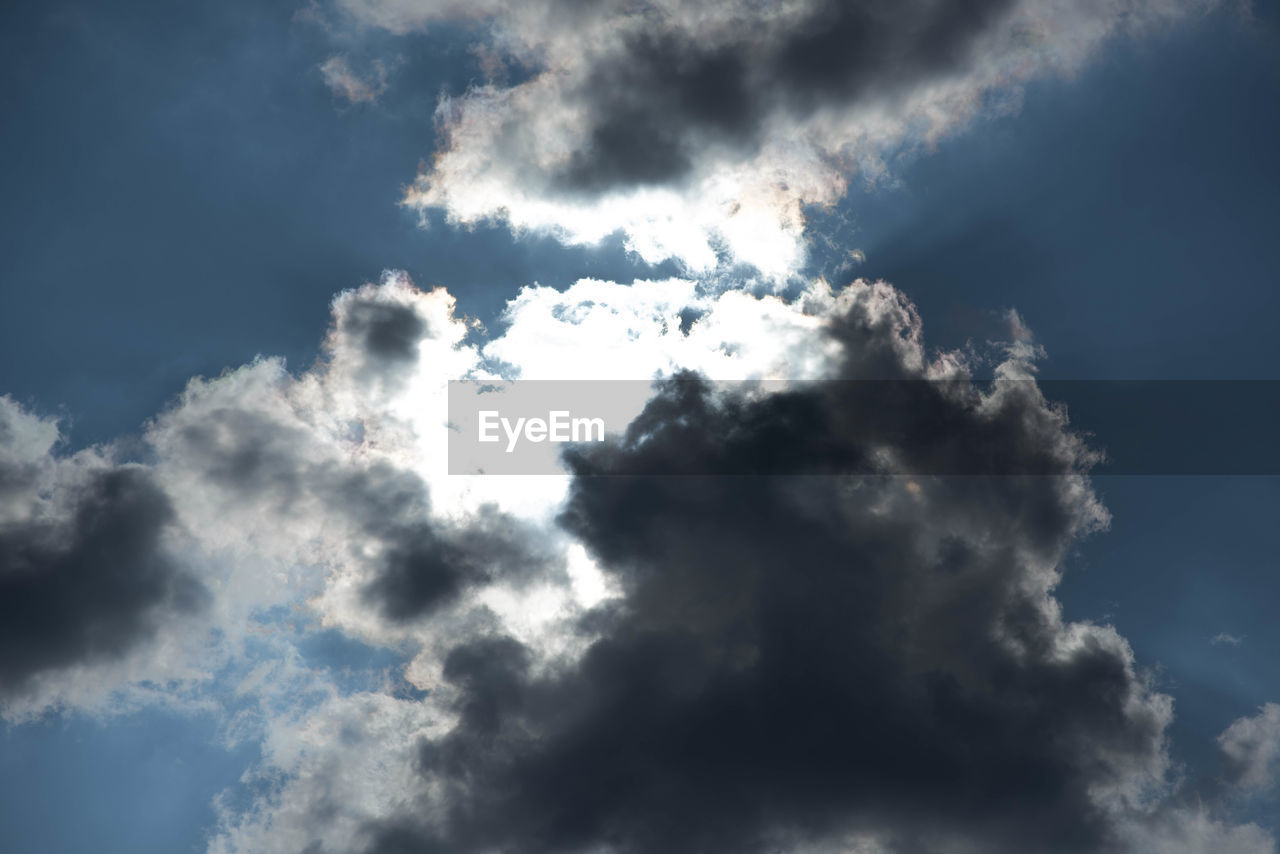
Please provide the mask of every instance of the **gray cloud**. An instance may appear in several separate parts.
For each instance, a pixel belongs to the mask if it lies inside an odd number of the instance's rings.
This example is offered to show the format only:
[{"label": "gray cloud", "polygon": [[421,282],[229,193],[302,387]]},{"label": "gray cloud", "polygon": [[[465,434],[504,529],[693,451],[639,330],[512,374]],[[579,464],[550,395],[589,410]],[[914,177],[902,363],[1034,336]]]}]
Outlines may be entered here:
[{"label": "gray cloud", "polygon": [[[592,311],[551,311],[569,297],[539,288],[526,294],[503,348],[513,365],[534,364],[571,316],[578,341],[616,338],[626,328],[644,374],[664,348],[734,349],[745,375],[797,364],[835,380],[876,380],[907,395],[861,396],[873,382],[800,385],[785,393],[720,397],[696,373],[678,373],[661,385],[628,435],[568,458],[567,494],[485,477],[459,482],[440,475],[421,440],[448,432],[423,390],[479,368],[446,294],[414,292],[402,276],[340,296],[324,355],[295,377],[270,360],[196,381],[149,426],[150,467],[115,465],[97,452],[60,461],[50,423],[29,416],[0,421],[0,551],[13,567],[3,574],[5,647],[40,649],[11,678],[32,681],[52,670],[122,654],[145,639],[161,613],[181,614],[197,600],[158,542],[171,527],[189,532],[198,560],[209,560],[212,624],[224,631],[267,632],[269,609],[315,615],[325,627],[411,654],[405,680],[424,694],[383,687],[351,694],[301,678],[299,663],[237,668],[236,696],[291,678],[316,690],[266,723],[262,779],[275,793],[239,813],[226,807],[210,851],[296,852],[1271,852],[1271,837],[1167,793],[1173,785],[1165,732],[1173,713],[1112,627],[1063,620],[1054,592],[1063,558],[1081,537],[1108,523],[1086,477],[1093,455],[1040,393],[1030,363],[1037,353],[1025,334],[1008,346],[996,384],[968,392],[956,353],[927,355],[915,308],[885,283],[813,288],[793,303],[734,293],[698,299],[699,317],[682,333],[683,291],[591,285],[573,296]],[[1222,748],[1243,785],[1270,761],[1271,736],[1246,720],[1223,734]],[[1029,471],[1050,464],[1057,477],[884,476],[876,468],[944,471],[970,454],[998,457],[996,470]],[[862,461],[868,474],[853,477],[768,475]],[[769,332],[728,338],[724,319],[754,318]],[[605,579],[581,599],[573,590],[584,561]],[[679,458],[683,478],[647,474]]]},{"label": "gray cloud", "polygon": [[795,273],[804,261],[805,205],[829,205],[843,198],[853,175],[878,181],[902,154],[919,152],[983,115],[1015,108],[1028,81],[1047,74],[1074,72],[1114,35],[1140,33],[1216,4],[1216,0],[791,0],[769,4],[752,0],[615,0],[587,4],[562,0],[465,4],[424,0],[334,0],[344,19],[404,34],[446,20],[484,21],[478,32],[494,79],[439,104],[442,144],[406,197],[411,206],[442,209],[456,223],[503,219],[516,230],[536,229],[575,243],[593,243],[619,230],[648,262],[675,256],[696,271],[712,268],[725,254],[776,279]]},{"label": "gray cloud", "polygon": [[411,363],[417,356],[417,343],[428,334],[426,323],[410,306],[367,298],[355,298],[345,305],[339,320],[339,328],[342,334],[354,338],[367,360],[385,364]]},{"label": "gray cloud", "polygon": [[1228,783],[1247,789],[1259,790],[1273,787],[1275,780],[1275,764],[1280,755],[1280,704],[1266,703],[1254,716],[1241,718],[1233,722],[1218,738],[1218,744],[1225,762],[1225,776]]},{"label": "gray cloud", "polygon": [[[151,437],[194,490],[211,496],[216,505],[271,521],[263,536],[278,538],[289,558],[312,554],[320,564],[347,564],[357,569],[362,603],[393,623],[410,622],[457,602],[467,591],[501,581],[517,585],[535,578],[545,580],[563,577],[563,560],[545,548],[530,526],[488,504],[458,519],[434,514],[427,480],[407,464],[376,453],[360,453],[367,440],[362,414],[383,417],[383,411],[353,410],[348,424],[330,424],[315,400],[290,400],[288,381],[276,387],[263,399],[260,387],[239,388],[230,380],[187,397],[160,419]],[[347,293],[337,301],[326,353],[311,378],[323,377],[330,395],[365,394],[364,406],[385,407],[390,396],[401,393],[417,365],[419,346],[433,339],[432,324],[403,290],[391,287]],[[308,538],[319,546],[306,548]]]},{"label": "gray cloud", "polygon": [[170,501],[144,467],[114,464],[95,458],[61,461],[51,455],[48,434],[39,442],[40,420],[22,411],[9,398],[0,398],[0,521],[0,697],[12,698],[27,692],[42,674],[119,659],[152,637],[162,614],[194,613],[205,601],[206,591],[165,549],[162,541],[174,518]]},{"label": "gray cloud", "polygon": [[[382,524],[388,517],[380,516],[378,523],[370,524],[387,544],[379,574],[366,589],[364,597],[394,621],[428,616],[436,607],[457,597],[464,589],[501,581],[555,580],[563,575],[562,559],[541,546],[542,535],[528,525],[489,506],[458,527],[427,521],[429,513],[405,513],[416,504],[411,500],[389,515],[393,520],[417,515],[417,520]],[[381,492],[379,502],[389,496]]]},{"label": "gray cloud", "polygon": [[[1108,627],[1063,623],[1052,597],[1058,563],[1077,538],[1106,520],[1083,477],[724,477],[715,472],[742,468],[737,454],[807,443],[806,415],[875,422],[880,440],[905,453],[927,452],[931,437],[906,430],[918,417],[910,404],[871,415],[834,395],[814,397],[798,418],[775,419],[770,400],[726,410],[710,405],[696,379],[670,382],[641,417],[642,431],[581,455],[561,524],[593,553],[623,592],[580,623],[587,652],[572,665],[537,668],[532,651],[501,632],[459,643],[444,659],[442,675],[457,723],[445,736],[424,740],[417,759],[428,790],[441,794],[422,806],[433,822],[395,814],[366,826],[369,852],[774,851],[857,843],[876,851],[1120,851],[1143,816],[1138,804],[1164,782],[1169,704],[1136,670],[1127,644]],[[844,377],[922,378],[930,368],[910,359],[919,329],[914,314],[883,287],[846,302],[822,333],[845,346]],[[964,453],[965,440],[1002,424],[1006,454],[1073,454],[1087,467],[1088,455],[1035,393],[999,401],[1011,418],[942,398],[934,401],[954,442],[945,453]],[[646,455],[699,456],[708,475],[665,478],[635,475]],[[819,453],[857,454],[868,437],[853,433],[846,447],[819,444]],[[734,431],[768,436],[768,443],[732,440]]]},{"label": "gray cloud", "polygon": [[589,107],[589,125],[583,142],[553,181],[571,190],[604,193],[614,188],[673,181],[685,177],[702,153],[719,145],[746,154],[755,153],[770,118],[806,119],[821,108],[886,97],[927,77],[963,71],[978,37],[1015,6],[1013,0],[842,2],[813,2],[778,25],[750,26],[747,15],[720,40],[706,40],[706,34],[659,23],[624,37],[616,52],[592,58],[578,100]]},{"label": "gray cloud", "polygon": [[[201,411],[199,420],[171,433],[166,453],[180,460],[187,472],[215,487],[221,500],[250,506],[259,514],[281,526],[316,524],[331,531],[324,539],[328,559],[351,561],[367,576],[363,600],[390,620],[401,621],[423,616],[455,600],[469,588],[500,579],[515,581],[555,569],[551,558],[536,551],[535,542],[518,522],[490,507],[457,524],[433,517],[427,484],[419,475],[381,460],[361,460],[326,452],[307,428],[288,424],[247,406]],[[288,548],[298,550],[297,534],[283,534]]]}]

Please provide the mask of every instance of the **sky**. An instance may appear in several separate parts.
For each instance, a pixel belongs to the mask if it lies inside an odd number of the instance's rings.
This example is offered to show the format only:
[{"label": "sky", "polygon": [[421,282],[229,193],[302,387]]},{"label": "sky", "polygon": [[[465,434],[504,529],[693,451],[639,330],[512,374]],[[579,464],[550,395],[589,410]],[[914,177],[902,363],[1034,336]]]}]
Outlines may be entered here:
[{"label": "sky", "polygon": [[[1280,693],[1273,666],[1279,479],[1262,442],[1256,467],[1188,475],[1187,459],[1219,460],[1245,434],[1265,441],[1279,380],[1274,236],[1280,226],[1280,19],[1268,4],[1179,0],[834,2],[324,0],[190,5],[6,3],[0,35],[0,718],[0,837],[12,852],[843,852],[1275,852]],[[563,459],[557,476],[450,475],[444,386],[451,380],[645,381],[665,377],[631,431]],[[860,383],[836,382],[764,398],[718,398],[694,380],[901,380],[924,397],[866,404]],[[1143,381],[1185,408],[1186,417],[1089,410],[1110,381]],[[1177,450],[1125,468],[1145,433]],[[981,447],[999,476],[953,477]],[[939,380],[996,379],[967,398]],[[810,477],[853,460],[875,459],[871,471]],[[1067,473],[1031,476],[1045,458]],[[1226,387],[1237,409],[1210,407]]]}]

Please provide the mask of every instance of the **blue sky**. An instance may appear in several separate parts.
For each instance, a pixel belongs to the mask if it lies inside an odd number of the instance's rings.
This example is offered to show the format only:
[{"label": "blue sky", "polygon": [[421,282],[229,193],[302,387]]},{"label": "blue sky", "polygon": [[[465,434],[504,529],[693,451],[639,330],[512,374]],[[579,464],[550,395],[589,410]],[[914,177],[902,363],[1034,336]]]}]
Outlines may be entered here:
[{"label": "blue sky", "polygon": [[[458,35],[448,31],[410,38],[413,88],[376,107],[336,105],[315,67],[324,38],[286,6],[231,5],[192,14],[131,3],[58,13],[45,4],[19,4],[7,13],[6,75],[11,81],[3,143],[7,164],[4,339],[18,357],[5,358],[4,388],[47,409],[66,406],[75,442],[100,441],[134,429],[193,374],[212,373],[261,353],[283,354],[300,365],[312,358],[331,294],[394,268],[451,288],[466,310],[491,320],[514,287],[531,281],[562,286],[585,274],[629,280],[657,273],[613,245],[588,253],[535,237],[515,240],[502,228],[419,227],[417,214],[396,205],[418,162],[433,148],[434,94],[461,91],[477,72]],[[1129,49],[1109,51],[1076,79],[1039,81],[1016,114],[992,120],[905,164],[892,187],[854,188],[831,231],[868,253],[856,273],[901,283],[930,319],[930,336],[944,346],[987,333],[985,315],[1017,306],[1049,351],[1045,374],[1062,378],[1272,378],[1276,353],[1267,333],[1276,305],[1268,263],[1280,169],[1270,152],[1280,120],[1272,108],[1280,81],[1270,9],[1259,8],[1252,28],[1221,16]],[[127,340],[103,316],[133,327]]]},{"label": "blue sky", "polygon": [[[61,418],[65,453],[122,438],[125,458],[147,458],[129,445],[194,376],[212,377],[264,355],[280,355],[298,373],[320,356],[334,294],[404,269],[419,287],[443,286],[496,336],[508,325],[500,312],[520,287],[535,283],[564,289],[582,277],[629,282],[688,274],[678,259],[644,262],[615,234],[598,246],[569,246],[546,234],[516,235],[501,222],[467,228],[399,204],[405,189],[443,143],[433,118],[439,96],[462,94],[486,74],[473,47],[485,31],[476,21],[445,22],[402,36],[374,28],[338,34],[300,13],[302,4],[221,3],[192,6],[122,1],[109,4],[9,3],[0,26],[0,169],[0,389],[28,410]],[[1075,76],[1041,75],[1027,84],[1017,110],[981,117],[935,146],[891,158],[891,177],[871,186],[857,178],[834,208],[811,212],[812,251],[800,276],[824,274],[838,287],[857,277],[888,280],[918,306],[930,346],[950,348],[999,339],[1013,307],[1047,352],[1038,374],[1051,379],[1280,379],[1275,235],[1280,231],[1280,23],[1273,8],[1259,2],[1250,21],[1222,9],[1147,37],[1109,41]],[[1114,477],[1094,480],[1112,523],[1069,550],[1059,595],[1068,618],[1111,622],[1175,704],[1171,751],[1195,776],[1214,774],[1216,735],[1280,695],[1274,671],[1278,484],[1274,477]],[[252,798],[240,776],[264,756],[253,736],[231,746],[225,719],[155,704],[105,716],[77,710],[74,702],[0,732],[0,837],[13,852],[202,852],[217,820],[213,797]],[[299,656],[317,671],[363,674],[339,690],[391,673],[414,657],[406,645],[364,643],[357,632],[303,632]],[[391,68],[387,91],[374,103],[348,103],[327,89],[318,65],[338,52],[363,69],[378,58]],[[1274,800],[1242,805],[1240,818],[1271,822]],[[244,675],[226,663],[207,702]],[[854,247],[866,260],[841,265]]]},{"label": "blue sky", "polygon": [[316,66],[328,48],[317,28],[298,22],[290,4],[224,4],[191,12],[156,3],[54,8],[36,2],[9,8],[4,61],[10,85],[3,142],[7,177],[4,340],[22,359],[5,354],[3,384],[10,393],[50,408],[66,406],[74,442],[101,441],[135,429],[194,374],[214,373],[263,353],[284,355],[300,366],[313,358],[332,294],[377,277],[384,268],[406,269],[423,284],[446,283],[477,316],[493,317],[516,285],[535,281],[564,285],[583,275],[632,276],[650,271],[627,260],[617,240],[612,250],[566,251],[551,239],[515,241],[502,229],[419,228],[417,215],[397,206],[404,187],[434,146],[432,116],[438,90],[459,92],[474,75],[473,60],[449,31],[415,38],[400,50],[413,59],[403,74],[422,79],[390,103],[373,108],[342,107],[325,87]]}]

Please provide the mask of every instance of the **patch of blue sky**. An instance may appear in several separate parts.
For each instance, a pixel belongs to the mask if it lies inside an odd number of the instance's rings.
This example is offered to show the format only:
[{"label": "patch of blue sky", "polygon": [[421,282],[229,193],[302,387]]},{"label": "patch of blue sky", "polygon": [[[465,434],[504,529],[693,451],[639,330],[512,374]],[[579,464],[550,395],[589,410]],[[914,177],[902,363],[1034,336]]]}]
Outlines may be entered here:
[{"label": "patch of blue sky", "polygon": [[[1274,236],[1280,228],[1280,161],[1271,147],[1280,135],[1280,35],[1275,12],[1260,8],[1252,28],[1225,14],[1174,30],[1136,48],[1130,43],[1106,52],[1074,79],[1045,79],[1033,84],[1017,113],[980,120],[932,150],[892,163],[890,179],[870,186],[854,176],[848,197],[832,212],[811,211],[815,248],[810,269],[840,282],[856,276],[887,279],[918,303],[932,346],[953,347],[1003,334],[1002,311],[1014,306],[1048,352],[1042,376],[1075,379],[1277,378],[1280,341],[1271,331],[1280,303],[1275,277]],[[863,262],[849,256],[856,249],[866,254]]]},{"label": "patch of blue sky", "polygon": [[0,847],[10,854],[133,854],[140,852],[169,852],[176,854],[202,852],[216,818],[212,800],[225,788],[237,785],[240,775],[259,755],[255,742],[230,746],[220,736],[221,723],[215,715],[149,708],[129,715],[99,719],[72,713],[0,729]]},{"label": "patch of blue sky", "polygon": [[[1280,578],[1276,563],[1280,548],[1280,531],[1273,523],[1280,501],[1280,477],[1129,477],[1109,476],[1096,479],[1094,484],[1113,515],[1110,529],[1086,539],[1067,563],[1059,595],[1066,617],[1113,624],[1133,646],[1139,665],[1151,669],[1161,689],[1175,698],[1175,717],[1169,733],[1175,757],[1185,762],[1192,776],[1214,776],[1221,771],[1215,737],[1237,718],[1254,715],[1262,704],[1280,699],[1280,683],[1276,679],[1274,650],[1280,645],[1280,627],[1274,619],[1274,603],[1280,600]],[[1208,643],[1221,632],[1245,638],[1239,645]],[[1274,820],[1275,801],[1259,805],[1257,819]]]}]

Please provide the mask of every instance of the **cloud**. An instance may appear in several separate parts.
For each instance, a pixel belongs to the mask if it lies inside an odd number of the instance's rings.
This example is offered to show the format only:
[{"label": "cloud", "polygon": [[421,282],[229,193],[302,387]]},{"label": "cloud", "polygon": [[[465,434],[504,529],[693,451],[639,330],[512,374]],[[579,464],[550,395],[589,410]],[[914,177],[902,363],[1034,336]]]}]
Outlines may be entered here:
[{"label": "cloud", "polygon": [[931,146],[983,115],[1012,109],[1027,82],[1046,74],[1072,74],[1112,36],[1139,33],[1215,4],[1210,0],[971,0],[955,3],[938,0],[791,0],[781,3],[656,0],[587,4],[556,0],[468,4],[395,0],[336,0],[336,7],[356,23],[405,34],[447,20],[485,20],[489,51],[506,56],[517,74],[502,74],[438,105],[442,145],[408,193],[408,203],[425,211],[439,208],[458,224],[502,219],[514,229],[550,232],[571,243],[592,243],[621,230],[632,249],[651,262],[674,256],[694,272],[709,270],[725,259],[750,264],[776,280],[795,273],[804,262],[805,207],[832,205],[845,195],[852,176],[878,181],[899,155]]},{"label": "cloud", "polygon": [[1160,810],[1143,822],[1127,829],[1124,839],[1126,849],[1136,852],[1159,852],[1163,854],[1274,854],[1276,847],[1275,839],[1267,830],[1252,822],[1234,823],[1215,816],[1204,804],[1189,808]]},{"label": "cloud", "polygon": [[[104,447],[60,457],[57,426],[0,397],[0,703],[12,719],[125,693],[186,700],[222,714],[227,738],[259,738],[262,758],[243,778],[250,799],[222,798],[211,854],[455,852],[984,852],[1274,852],[1270,833],[1181,796],[1168,742],[1173,700],[1156,689],[1115,627],[1066,619],[1055,596],[1065,555],[1110,521],[1087,476],[1098,457],[1034,383],[1039,345],[1015,311],[990,386],[972,387],[966,355],[928,350],[917,309],[887,282],[799,283],[791,299],[737,290],[743,263],[777,284],[803,268],[806,208],[839,202],[854,177],[882,177],[898,156],[927,147],[985,114],[1010,109],[1036,76],[1075,71],[1107,41],[1213,5],[1209,0],[603,1],[334,0],[351,20],[400,34],[458,18],[481,22],[491,80],[439,105],[442,146],[408,191],[406,203],[465,224],[493,218],[583,244],[617,232],[647,261],[675,257],[702,278],[620,284],[585,279],[562,291],[532,285],[511,298],[496,338],[458,317],[447,291],[421,292],[401,273],[337,296],[319,359],[299,372],[271,357],[191,383],[145,427],[135,463]],[[623,435],[564,456],[561,475],[537,478],[448,476],[446,382],[456,379],[654,379],[653,391]],[[1269,704],[1218,737],[1230,784],[1265,790],[1280,748],[1280,707]],[[354,689],[304,650],[322,631],[387,655]],[[349,103],[374,103],[388,85],[383,63],[360,75],[337,54],[319,66],[326,87]],[[833,380],[717,392],[710,379]]]},{"label": "cloud", "polygon": [[1245,640],[1244,636],[1233,635],[1222,631],[1208,640],[1211,645],[1221,645],[1238,646],[1242,644]]},{"label": "cloud", "polygon": [[57,683],[71,672],[122,659],[154,636],[161,621],[199,611],[207,593],[165,545],[175,515],[169,501],[144,466],[117,463],[94,451],[59,458],[53,451],[59,437],[56,422],[27,413],[10,398],[0,396],[0,701],[13,710],[40,694],[49,702],[58,695]]},{"label": "cloud", "polygon": [[325,84],[334,95],[345,99],[348,103],[355,104],[375,102],[387,88],[387,68],[381,61],[372,62],[370,74],[362,76],[353,71],[345,57],[341,55],[333,55],[318,66]]},{"label": "cloud", "polygon": [[[487,339],[455,313],[446,291],[420,292],[401,273],[338,296],[319,360],[296,374],[270,358],[192,382],[145,430],[143,463],[113,463],[102,448],[59,459],[54,425],[5,404],[5,534],[31,529],[30,507],[45,507],[63,543],[44,565],[80,585],[35,601],[70,631],[39,641],[55,674],[98,665],[74,632],[105,615],[139,665],[99,672],[99,682],[179,693],[223,715],[228,739],[260,739],[263,758],[244,777],[249,798],[224,797],[211,852],[567,851],[1145,851],[1179,838],[1253,854],[1272,850],[1266,832],[1168,797],[1175,783],[1166,737],[1173,704],[1150,684],[1125,640],[1110,626],[1065,620],[1054,596],[1065,554],[1109,519],[1086,478],[1094,455],[1035,386],[1029,332],[1004,346],[994,385],[969,388],[964,356],[928,350],[916,308],[889,284],[859,281],[837,291],[818,281],[794,299],[709,290],[682,280],[625,285],[585,280],[564,291],[527,287],[510,302],[503,333]],[[609,376],[599,351],[627,378],[659,379],[629,433],[565,460],[563,476],[449,477],[445,381],[457,378]],[[321,630],[386,651],[393,659],[352,687],[302,651]],[[929,391],[924,397],[863,399],[857,383],[769,386],[736,396],[712,394],[706,377],[895,380]],[[1051,459],[1068,473],[1055,477],[884,476],[903,459],[941,470],[978,449],[1015,471]],[[864,477],[722,476],[757,455],[760,471],[790,454],[869,463]],[[1257,722],[1233,724],[1220,743],[1244,770],[1262,754]],[[693,472],[677,479],[643,474],[672,458]],[[190,577],[207,593],[191,614],[178,579]],[[24,708],[77,699],[50,689]]]},{"label": "cloud", "polygon": [[193,380],[177,403],[155,420],[146,437],[158,453],[160,477],[173,493],[179,513],[208,549],[271,555],[279,563],[312,565],[310,593],[325,601],[324,620],[368,639],[387,642],[406,636],[402,625],[464,600],[469,590],[502,582],[518,587],[531,577],[568,585],[562,557],[536,542],[524,523],[499,509],[481,493],[471,501],[434,501],[432,481],[444,477],[443,443],[448,434],[443,383],[476,370],[479,356],[462,342],[468,327],[452,316],[453,300],[441,290],[426,295],[412,287],[403,276],[389,276],[383,284],[345,293],[335,301],[333,325],[317,365],[295,378],[277,361],[264,360],[212,380]]},{"label": "cloud", "polygon": [[[483,372],[486,358],[510,376],[526,366],[535,377],[599,366],[558,349],[558,341],[615,347],[626,376],[666,376],[629,437],[569,460],[568,491],[548,503],[559,519],[521,511],[521,495],[497,495],[490,512],[511,514],[496,537],[481,513],[470,512],[459,539],[428,537],[428,568],[444,560],[466,579],[460,590],[419,613],[413,585],[398,586],[394,572],[342,569],[328,580],[383,578],[373,596],[314,598],[330,624],[420,643],[408,673],[427,693],[370,742],[360,726],[323,725],[304,759],[267,758],[287,779],[272,800],[242,814],[228,808],[214,851],[617,851],[767,850],[1142,851],[1178,838],[1254,854],[1272,849],[1265,831],[1161,800],[1171,785],[1166,731],[1173,707],[1143,676],[1127,643],[1111,627],[1066,621],[1053,596],[1064,554],[1108,518],[1082,473],[1059,477],[727,477],[715,475],[746,449],[805,447],[813,420],[770,420],[775,394],[717,407],[696,379],[679,373],[684,360],[745,375],[795,372],[831,378],[932,379],[965,377],[960,356],[926,351],[920,318],[901,294],[883,283],[857,282],[836,293],[818,284],[796,301],[734,293],[706,295],[680,281],[622,286],[588,280],[566,291],[528,288],[511,302],[506,332],[471,352],[466,370]],[[956,443],[914,430],[915,405],[869,408],[836,393],[809,392],[803,412],[845,423],[820,453],[845,454],[874,443],[894,453],[959,455],[994,428],[1011,467],[1044,454],[1088,467],[1091,454],[1029,380],[1035,350],[1012,343],[987,400],[943,396],[931,401]],[[523,560],[528,591],[540,576],[564,585],[558,550],[561,538],[580,544],[611,592],[586,604],[568,597],[504,608],[487,590],[508,585],[503,567]],[[434,505],[391,488],[337,490],[358,506],[380,495],[378,519],[438,520],[450,503],[427,475]],[[690,455],[708,475],[674,478],[594,474],[643,471],[650,456]],[[367,300],[421,300],[394,283],[338,302],[339,313]],[[329,375],[357,376],[365,358],[338,348]],[[365,341],[363,328],[340,313],[334,325],[345,342]],[[333,713],[293,725],[313,735]],[[734,431],[767,435],[769,443],[731,440]],[[470,530],[482,546],[455,558]],[[429,360],[419,359],[416,374],[440,376]],[[396,395],[423,387],[410,376]],[[410,620],[387,608],[408,605]]]},{"label": "cloud", "polygon": [[[1165,773],[1164,730],[1171,708],[1136,672],[1128,646],[1110,628],[1063,622],[1051,597],[1058,561],[1077,536],[1106,522],[1105,513],[1079,478],[743,478],[716,476],[726,455],[737,453],[721,418],[677,388],[651,402],[641,438],[581,457],[562,521],[624,590],[623,597],[590,617],[600,636],[570,668],[538,674],[522,644],[498,635],[460,644],[445,658],[442,677],[455,694],[456,727],[421,747],[419,767],[439,799],[426,809],[443,821],[422,827],[410,814],[381,824],[370,851],[444,850],[617,851],[774,850],[851,835],[897,850],[1100,850],[1113,842],[1122,818]],[[859,283],[834,298],[816,335],[840,342],[839,376],[927,377],[952,368],[924,357],[917,318],[890,288]],[[665,448],[701,459],[709,476],[667,478],[608,476],[621,458],[663,453]],[[787,430],[738,412],[737,429],[765,431],[772,447],[806,442],[804,421]],[[1007,421],[1026,430],[1046,403],[1032,395],[1004,402],[1027,415]],[[818,398],[813,408],[848,408],[848,401]],[[909,404],[885,417],[913,419]]]},{"label": "cloud", "polygon": [[257,799],[249,807],[250,815],[261,820],[249,821],[224,798],[217,803],[225,820],[208,844],[208,854],[254,851],[313,852],[312,841],[317,827],[323,827],[326,841],[338,850],[357,850],[368,815],[382,815],[404,808],[420,791],[420,781],[411,758],[419,739],[434,730],[427,709],[418,701],[390,696],[384,692],[359,692],[345,697],[330,697],[301,717],[272,720],[261,742],[265,761],[252,780],[267,790],[282,790]]},{"label": "cloud", "polygon": [[[137,450],[142,462],[118,463],[111,448],[91,448],[67,458],[56,456],[57,424],[28,414],[7,398],[0,398],[0,645],[0,692],[5,714],[18,720],[58,706],[119,710],[154,700],[199,706],[248,677],[251,657],[267,654],[290,662],[293,625],[278,614],[291,613],[388,644],[401,643],[415,619],[456,604],[462,613],[476,609],[475,588],[504,586],[518,594],[530,579],[570,589],[563,551],[528,539],[527,525],[494,507],[480,488],[437,509],[427,481],[443,472],[443,457],[425,461],[419,456],[414,421],[421,418],[433,450],[447,434],[442,382],[475,368],[477,354],[460,343],[468,327],[452,317],[452,299],[442,292],[425,295],[397,276],[384,284],[342,294],[335,302],[335,319],[319,362],[295,377],[276,359],[262,359],[212,379],[194,378],[179,398],[149,423]],[[292,661],[276,682],[289,685],[309,681]],[[325,600],[323,610],[306,605],[311,596]]]},{"label": "cloud", "polygon": [[1274,767],[1276,759],[1280,756],[1280,704],[1266,703],[1253,717],[1242,717],[1231,724],[1218,738],[1218,744],[1226,763],[1226,775],[1229,782],[1246,789],[1266,789],[1275,784]]}]

